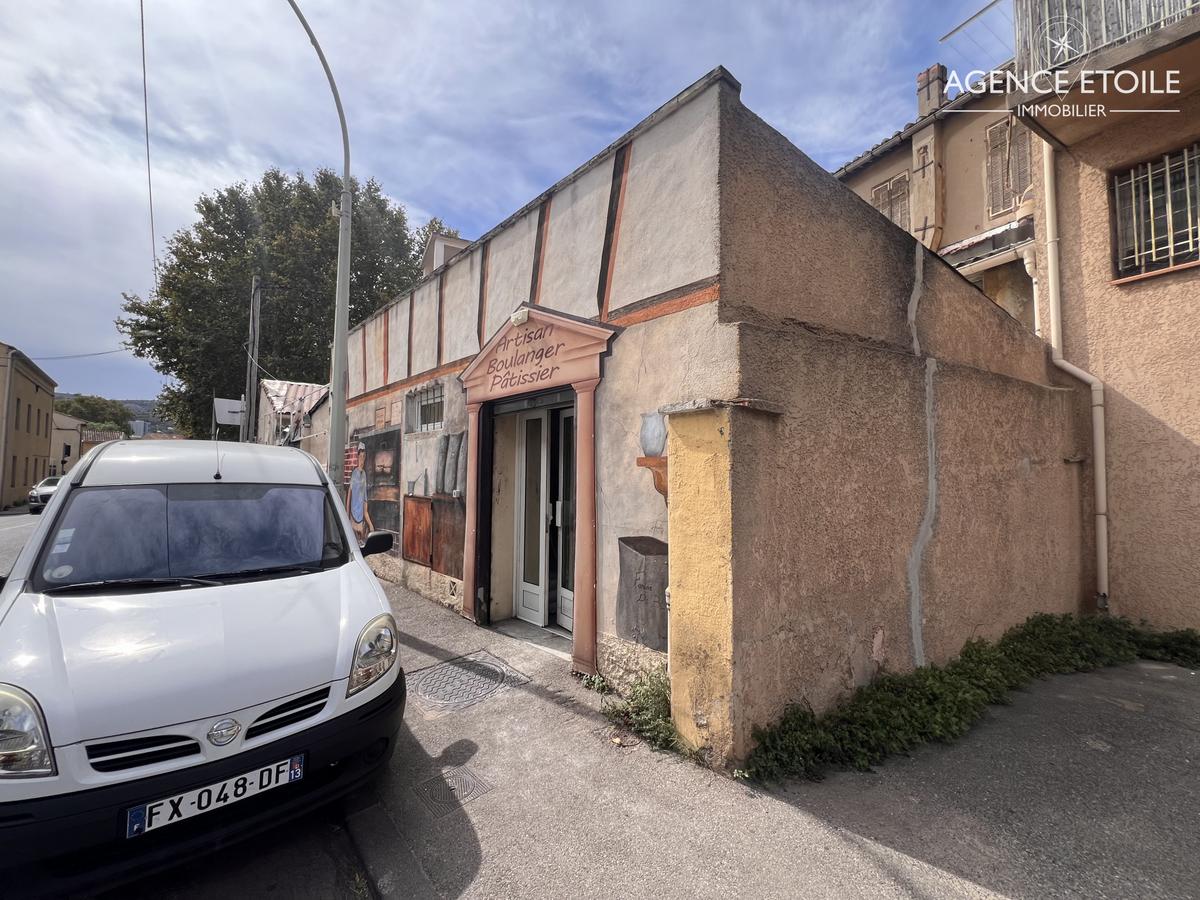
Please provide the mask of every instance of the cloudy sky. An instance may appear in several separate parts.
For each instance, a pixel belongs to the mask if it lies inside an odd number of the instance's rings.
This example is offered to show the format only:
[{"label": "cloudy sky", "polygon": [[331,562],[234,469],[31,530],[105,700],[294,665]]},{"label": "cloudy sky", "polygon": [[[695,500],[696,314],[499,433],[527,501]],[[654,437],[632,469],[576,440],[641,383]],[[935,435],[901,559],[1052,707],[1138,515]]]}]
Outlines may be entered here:
[{"label": "cloudy sky", "polygon": [[[821,164],[834,168],[913,118],[916,73],[938,59],[956,68],[998,61],[986,31],[940,46],[937,39],[985,4],[983,0],[868,0],[844,2],[560,2],[361,0],[300,0],[337,77],[349,123],[355,175],[378,178],[387,194],[407,207],[415,224],[437,214],[468,237],[476,237],[580,164],[706,71],[722,63],[743,83],[743,100]],[[0,11],[0,340],[18,345],[59,381],[60,390],[136,400],[156,395],[163,378],[126,352],[80,359],[46,359],[120,348],[113,324],[123,290],[145,294],[152,281],[137,0],[3,0]],[[342,166],[336,116],[318,61],[285,0],[145,0],[153,184],[158,242],[193,220],[193,203],[201,193],[258,176],[269,166],[301,171]]]}]

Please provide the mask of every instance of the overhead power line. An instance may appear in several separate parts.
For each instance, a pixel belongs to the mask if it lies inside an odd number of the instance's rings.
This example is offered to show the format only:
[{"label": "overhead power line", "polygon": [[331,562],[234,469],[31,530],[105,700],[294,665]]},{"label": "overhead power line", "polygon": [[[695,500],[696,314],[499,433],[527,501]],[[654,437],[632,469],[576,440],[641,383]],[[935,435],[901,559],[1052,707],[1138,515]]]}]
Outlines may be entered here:
[{"label": "overhead power line", "polygon": [[27,357],[31,360],[36,361],[61,360],[81,358],[108,355],[125,352],[127,348],[119,348],[114,350],[77,354],[53,356]]}]

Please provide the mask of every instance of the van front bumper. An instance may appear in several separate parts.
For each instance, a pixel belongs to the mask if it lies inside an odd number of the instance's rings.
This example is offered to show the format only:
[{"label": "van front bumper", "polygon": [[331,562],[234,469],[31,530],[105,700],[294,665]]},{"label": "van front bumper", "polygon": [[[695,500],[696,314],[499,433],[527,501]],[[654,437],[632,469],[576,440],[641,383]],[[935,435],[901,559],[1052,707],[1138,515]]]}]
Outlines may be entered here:
[{"label": "van front bumper", "polygon": [[[0,804],[0,883],[28,885],[22,896],[58,896],[101,883],[111,885],[135,874],[140,876],[241,839],[295,817],[344,794],[364,782],[391,757],[406,702],[406,677],[401,669],[391,687],[366,704],[312,728],[222,760],[134,781],[73,793]],[[202,787],[300,754],[305,757],[303,780],[134,838],[126,838],[127,809]]]}]

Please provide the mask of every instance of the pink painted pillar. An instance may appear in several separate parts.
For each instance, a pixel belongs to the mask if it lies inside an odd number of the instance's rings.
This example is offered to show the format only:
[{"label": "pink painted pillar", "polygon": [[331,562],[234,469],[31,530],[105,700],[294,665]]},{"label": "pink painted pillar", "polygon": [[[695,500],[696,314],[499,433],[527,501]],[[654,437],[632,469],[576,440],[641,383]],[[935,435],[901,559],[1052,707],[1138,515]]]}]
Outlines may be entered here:
[{"label": "pink painted pillar", "polygon": [[479,415],[482,404],[467,403],[468,422],[467,445],[468,456],[465,507],[465,540],[463,566],[463,583],[462,616],[472,620],[476,619],[474,607],[477,581],[476,558],[478,512],[479,432]]},{"label": "pink painted pillar", "polygon": [[576,450],[576,530],[572,670],[586,674],[597,674],[596,535],[595,421],[595,390],[600,380],[596,378],[575,383],[577,443]]}]

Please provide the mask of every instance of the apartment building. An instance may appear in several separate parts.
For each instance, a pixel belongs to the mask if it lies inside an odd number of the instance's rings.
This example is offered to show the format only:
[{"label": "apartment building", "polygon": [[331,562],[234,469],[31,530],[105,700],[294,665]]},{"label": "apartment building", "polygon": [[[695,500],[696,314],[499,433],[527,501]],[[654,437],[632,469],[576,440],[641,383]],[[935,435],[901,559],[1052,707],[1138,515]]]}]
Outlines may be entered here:
[{"label": "apartment building", "polygon": [[916,76],[916,118],[904,128],[839,168],[834,175],[897,225],[920,239],[1032,332],[1038,329],[1034,283],[1037,249],[1034,239],[1034,198],[1039,174],[1033,164],[1034,141],[1029,130],[1009,114],[1005,95],[962,93],[947,99],[947,68],[937,63]]},{"label": "apartment building", "polygon": [[[947,82],[945,66],[935,66],[918,76],[918,120],[840,169],[837,177],[977,283],[1006,311],[1046,339],[1059,367],[1091,382],[1094,396],[1092,457],[1098,464],[1094,535],[1099,573],[1095,596],[1102,607],[1162,627],[1200,627],[1200,563],[1194,549],[1200,545],[1200,378],[1200,147],[1200,6],[1191,0],[1053,0],[1015,0],[1014,58],[976,91],[938,98],[931,88]],[[941,195],[932,201],[918,189],[930,158]],[[932,133],[933,151],[921,157],[921,140]],[[945,224],[941,231],[926,229],[928,222]]]},{"label": "apartment building", "polygon": [[53,415],[53,431],[51,443],[51,462],[49,468],[49,475],[65,475],[80,457],[82,441],[81,434],[87,423],[82,419],[55,411]]},{"label": "apartment building", "polygon": [[[1037,257],[1038,283],[1059,300],[1040,309],[1042,331],[1064,360],[1092,374],[1103,386],[1110,609],[1161,627],[1200,627],[1200,377],[1200,125],[1200,6],[1189,0],[1071,2],[1066,7],[1073,24],[1063,33],[1073,50],[1060,56],[1046,41],[1056,27],[1041,4],[1017,0],[1017,70],[1051,68],[1075,86],[1061,97],[1015,92],[1008,99],[1015,118],[1044,139],[1035,160],[1046,185],[1036,196],[1035,230],[1045,251]],[[1087,72],[1120,73],[1103,82]]]},{"label": "apartment building", "polygon": [[5,508],[25,502],[30,487],[51,473],[51,440],[53,429],[53,406],[56,382],[15,346],[0,343],[0,508]]}]

